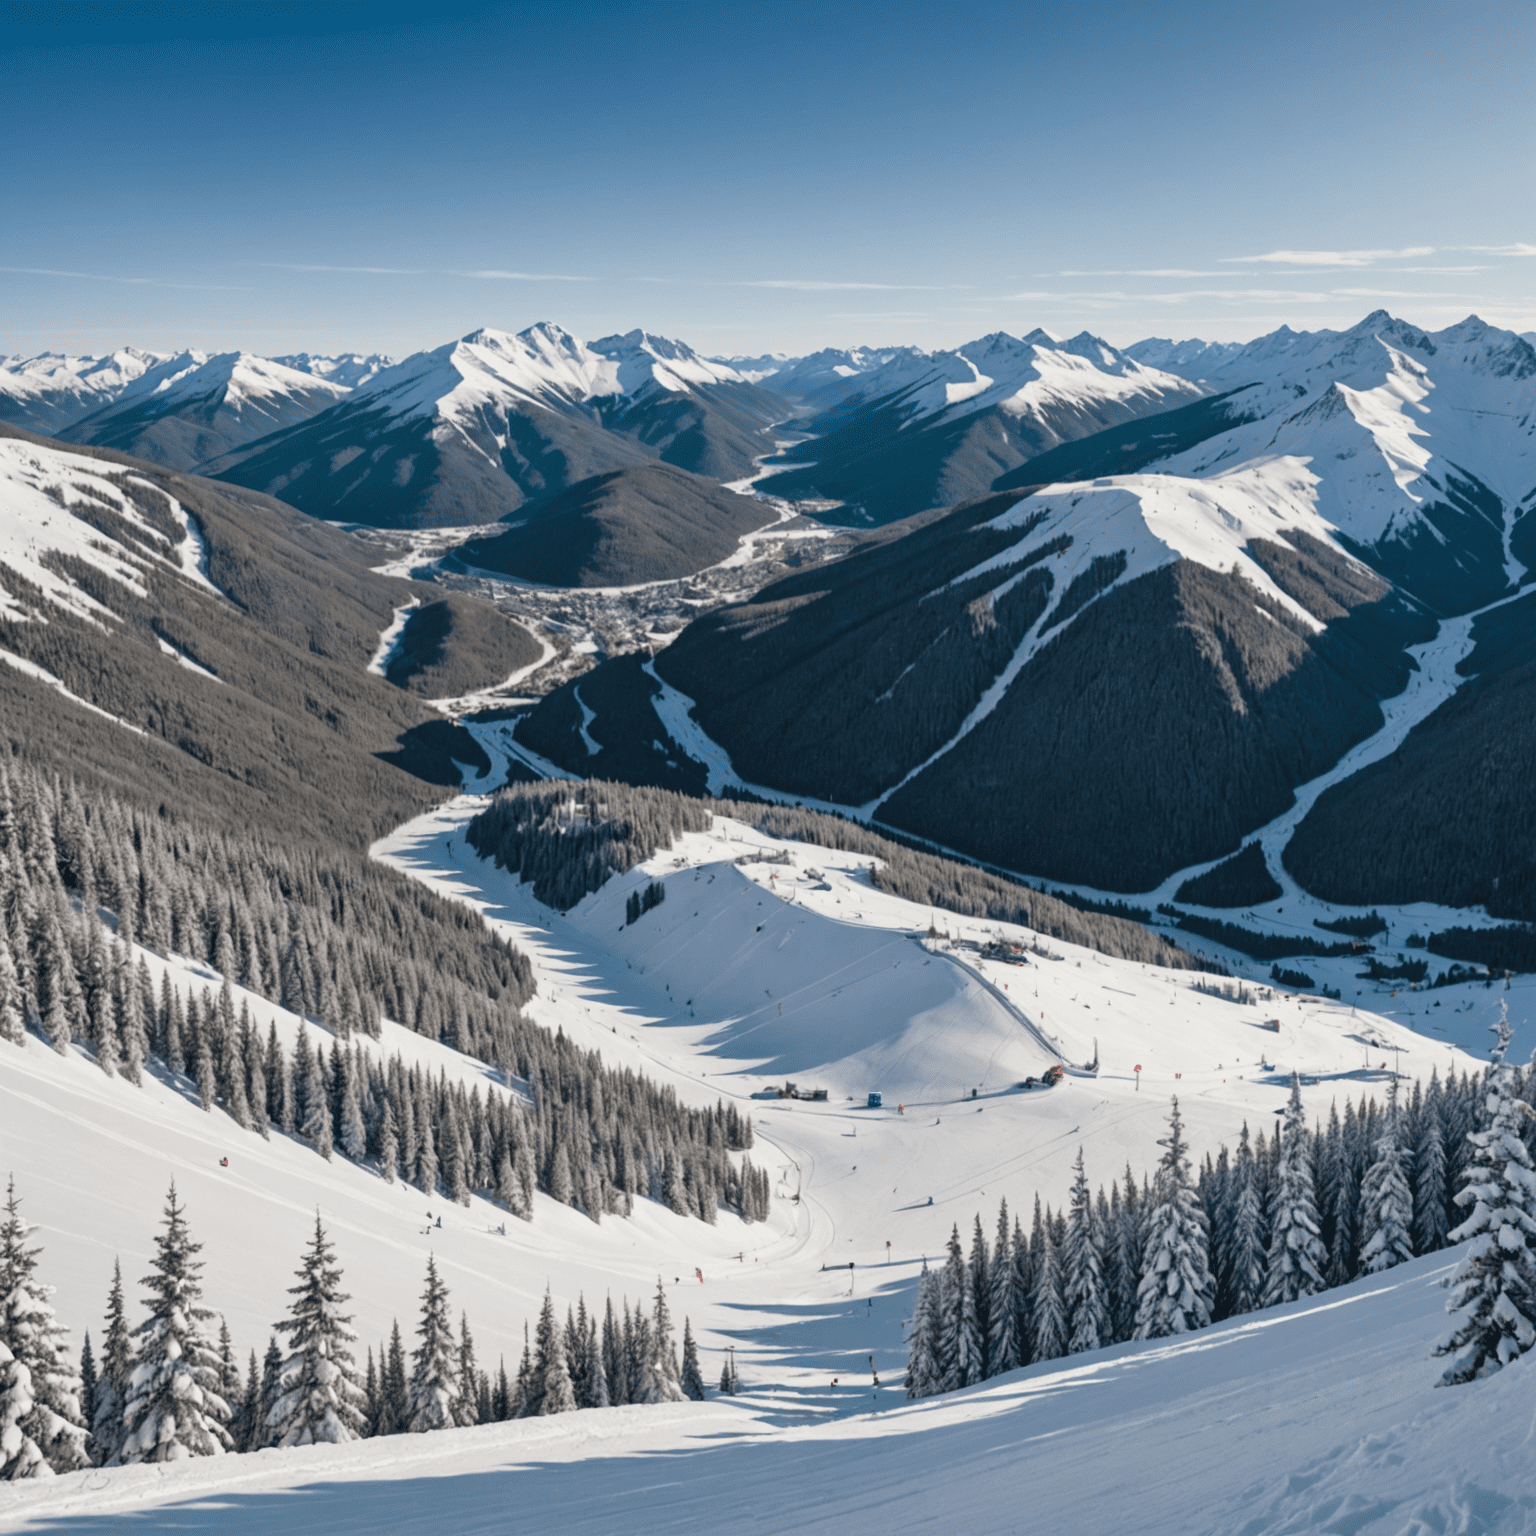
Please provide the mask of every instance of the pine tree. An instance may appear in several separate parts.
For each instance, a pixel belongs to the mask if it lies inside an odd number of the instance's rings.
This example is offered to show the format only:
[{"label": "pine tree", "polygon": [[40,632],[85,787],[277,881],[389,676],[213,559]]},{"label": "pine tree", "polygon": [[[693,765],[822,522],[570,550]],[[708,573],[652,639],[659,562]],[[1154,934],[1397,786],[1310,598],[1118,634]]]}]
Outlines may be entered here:
[{"label": "pine tree", "polygon": [[287,1336],[289,1353],[280,1370],[277,1386],[278,1394],[266,1420],[270,1443],[282,1447],[323,1443],[342,1443],[361,1437],[364,1425],[363,1400],[351,1347],[356,1338],[349,1316],[339,1309],[350,1298],[340,1290],[341,1272],[317,1211],[314,1233],[297,1272],[298,1285],[288,1289],[293,1300],[289,1317],[275,1325],[277,1332]]},{"label": "pine tree", "polygon": [[1267,1275],[1263,1301],[1266,1306],[1289,1302],[1325,1289],[1323,1271],[1328,1259],[1320,1239],[1309,1134],[1300,1094],[1300,1074],[1293,1074],[1292,1089],[1283,1120],[1281,1149],[1274,1193]]},{"label": "pine tree", "polygon": [[987,1355],[989,1376],[1015,1369],[1020,1363],[1016,1322],[1020,1309],[1019,1287],[1020,1277],[1014,1256],[1007,1202],[1004,1198],[1000,1203],[997,1233],[992,1255],[988,1312],[989,1330]]},{"label": "pine tree", "polygon": [[413,1369],[407,1405],[406,1428],[411,1432],[420,1433],[454,1426],[458,1394],[457,1361],[448,1307],[448,1290],[438,1276],[434,1257],[429,1255],[425,1290],[422,1297],[422,1313],[417,1332],[421,1342],[413,1353]]},{"label": "pine tree", "polygon": [[974,1218],[972,1243],[969,1264],[970,1291],[976,1332],[975,1350],[978,1362],[976,1381],[984,1380],[993,1373],[989,1357],[991,1282],[991,1260],[979,1213]]},{"label": "pine tree", "polygon": [[1445,1246],[1449,1228],[1447,1217],[1448,1204],[1446,1182],[1447,1166],[1441,1121],[1441,1097],[1437,1075],[1433,1076],[1422,1106],[1418,1143],[1415,1152],[1415,1195],[1414,1236],[1416,1252],[1435,1253]]},{"label": "pine tree", "polygon": [[79,1374],[81,1388],[80,1401],[82,1423],[89,1426],[94,1423],[95,1413],[99,1390],[99,1379],[89,1330],[83,1335]]},{"label": "pine tree", "polygon": [[645,1354],[639,1401],[650,1403],[683,1401],[683,1396],[670,1316],[662,1282],[658,1275],[652,1322],[649,1331],[649,1347]]},{"label": "pine tree", "polygon": [[1360,1270],[1364,1273],[1379,1273],[1413,1257],[1411,1233],[1413,1202],[1403,1170],[1403,1153],[1400,1148],[1401,1120],[1398,1107],[1398,1084],[1395,1076],[1390,1086],[1387,1111],[1376,1149],[1376,1158],[1362,1182],[1361,1198],[1367,1238],[1361,1250]]},{"label": "pine tree", "polygon": [[1032,1359],[1040,1362],[1065,1356],[1069,1335],[1058,1248],[1052,1224],[1047,1215],[1043,1220],[1039,1198],[1037,1194],[1032,1236],[1029,1247],[1032,1266],[1031,1310],[1033,1317]]},{"label": "pine tree", "polygon": [[480,1379],[472,1337],[467,1318],[467,1313],[461,1312],[461,1322],[458,1365],[459,1385],[459,1397],[455,1410],[456,1421],[462,1428],[483,1422],[478,1399],[478,1388]]},{"label": "pine tree", "polygon": [[508,1418],[528,1417],[531,1411],[536,1412],[536,1404],[531,1410],[529,1405],[535,1401],[533,1364],[528,1330],[526,1321],[524,1327],[525,1336],[524,1347],[509,1408]]},{"label": "pine tree", "polygon": [[1146,1339],[1166,1337],[1209,1325],[1214,1287],[1209,1266],[1207,1218],[1189,1178],[1189,1165],[1177,1098],[1172,1101],[1168,1135],[1157,1143],[1164,1148],[1148,1223],[1143,1273],[1139,1286],[1135,1338]]},{"label": "pine tree", "polygon": [[1064,1254],[1064,1286],[1070,1320],[1069,1354],[1097,1350],[1109,1340],[1111,1324],[1106,1303],[1103,1270],[1103,1242],[1092,1206],[1081,1146],[1075,1165],[1067,1242]]},{"label": "pine tree", "polygon": [[284,1357],[275,1335],[269,1335],[269,1341],[262,1360],[258,1396],[251,1423],[249,1449],[254,1450],[271,1447],[272,1441],[267,1422],[281,1393],[280,1381]]},{"label": "pine tree", "polygon": [[1440,1380],[1443,1385],[1461,1384],[1491,1375],[1536,1346],[1536,1174],[1523,1134],[1533,1111],[1519,1095],[1518,1072],[1506,1059],[1512,1032],[1505,1005],[1501,1010],[1484,1099],[1485,1129],[1468,1132],[1467,1180],[1455,1199],[1472,1210],[1450,1238],[1468,1245],[1451,1283],[1454,1292],[1446,1310],[1462,1314],[1449,1339],[1436,1348],[1436,1355],[1457,1355]]},{"label": "pine tree", "polygon": [[527,1410],[529,1414],[546,1416],[575,1410],[577,1406],[568,1368],[564,1331],[555,1315],[552,1297],[547,1287],[536,1331],[533,1385],[533,1401]]},{"label": "pine tree", "polygon": [[8,1184],[4,1223],[0,1225],[0,1341],[12,1381],[10,1410],[0,1409],[0,1417],[13,1417],[9,1434],[14,1444],[0,1443],[0,1475],[8,1478],[41,1476],[80,1469],[91,1464],[85,1442],[89,1438],[80,1403],[82,1380],[62,1348],[65,1330],[56,1320],[49,1298],[54,1290],[35,1279],[41,1249],[27,1246],[36,1229],[22,1219],[13,1177]]},{"label": "pine tree", "polygon": [[[943,1325],[940,1275],[925,1266],[920,1275],[913,1313],[908,1329],[908,1368],[905,1382],[907,1398],[915,1400],[935,1395],[944,1390],[944,1375],[941,1359]],[[727,1377],[723,1373],[721,1391],[727,1392]]]},{"label": "pine tree", "polygon": [[249,1355],[247,1374],[239,1407],[231,1427],[232,1436],[237,1450],[243,1453],[258,1449],[261,1443],[261,1396],[262,1376],[256,1354],[253,1348]]},{"label": "pine tree", "polygon": [[409,1384],[406,1367],[406,1358],[398,1321],[394,1319],[387,1351],[380,1360],[381,1396],[380,1434],[398,1434],[406,1428],[409,1398]]},{"label": "pine tree", "polygon": [[1246,1121],[1242,1128],[1232,1175],[1235,1189],[1225,1288],[1229,1316],[1244,1315],[1260,1306],[1266,1274],[1266,1247],[1263,1206],[1259,1193],[1254,1159]]},{"label": "pine tree", "polygon": [[239,1451],[238,1410],[243,1391],[238,1364],[235,1358],[231,1334],[226,1320],[221,1317],[218,1346],[219,1368],[218,1393],[230,1407],[231,1416],[227,1426],[230,1430],[233,1449]]},{"label": "pine tree", "polygon": [[704,1401],[706,1396],[696,1344],[692,1333],[690,1320],[685,1318],[681,1375],[681,1385],[685,1396],[695,1401]]},{"label": "pine tree", "polygon": [[147,1289],[148,1318],[136,1329],[138,1360],[131,1375],[123,1418],[125,1438],[120,1458],[125,1463],[174,1461],[192,1456],[220,1455],[233,1447],[226,1426],[231,1410],[218,1391],[219,1360],[204,1331],[214,1314],[201,1304],[201,1245],[191,1241],[173,1183],[166,1201],[164,1231],[157,1236],[152,1273],[141,1282]]}]

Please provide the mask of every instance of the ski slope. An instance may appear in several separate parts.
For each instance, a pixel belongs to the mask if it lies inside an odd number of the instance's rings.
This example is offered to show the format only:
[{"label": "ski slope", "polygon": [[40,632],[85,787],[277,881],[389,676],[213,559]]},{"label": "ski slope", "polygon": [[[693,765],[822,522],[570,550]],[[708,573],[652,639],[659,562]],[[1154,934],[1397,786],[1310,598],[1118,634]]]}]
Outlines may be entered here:
[{"label": "ski slope", "polygon": [[0,1485],[0,1528],[78,1532],[216,1527],[241,1536],[294,1531],[428,1533],[553,1528],[565,1533],[783,1531],[881,1535],[893,1531],[1134,1531],[1255,1536],[1324,1532],[1363,1536],[1458,1532],[1465,1536],[1510,1536],[1536,1528],[1536,1495],[1530,1475],[1531,1365],[1525,1362],[1477,1385],[1436,1391],[1431,1349],[1445,1331],[1442,1254],[1309,1300],[1231,1321],[1177,1341],[1134,1344],[1028,1368],[969,1391],[872,1414],[868,1392],[848,1388],[843,1413],[818,1423],[787,1422],[773,1404],[753,1397],[645,1408],[617,1408],[447,1432],[58,1478],[48,1483]]},{"label": "ski slope", "polygon": [[[703,1224],[641,1201],[633,1218],[594,1222],[541,1196],[529,1225],[478,1198],[459,1208],[276,1133],[266,1142],[159,1078],[140,1089],[104,1076],[82,1051],[2,1048],[0,1147],[44,1243],[43,1272],[70,1327],[97,1330],[115,1255],[135,1300],[168,1181],[175,1178],[206,1261],[206,1300],[228,1320],[239,1354],[264,1347],[316,1209],[336,1239],[363,1344],[378,1344],[396,1317],[409,1332],[428,1252],[472,1323],[482,1364],[515,1358],[547,1284],[559,1305],[647,1295],[661,1276],[676,1318],[691,1317],[709,1382],[733,1346],[747,1394],[733,1403],[609,1411],[317,1453],[269,1453],[181,1471],[60,1479],[49,1491],[0,1491],[0,1529],[36,1520],[111,1524],[137,1508],[217,1501],[255,1532],[295,1515],[290,1489],[305,1487],[325,1525],[410,1529],[428,1519],[469,1530],[518,1506],[560,1513],[562,1529],[612,1529],[617,1502],[627,1526],[689,1530],[718,1517],[725,1490],[766,1529],[870,1520],[919,1527],[959,1498],[979,1529],[1015,1529],[1021,1456],[1049,1511],[1057,1481],[1099,1484],[1110,1447],[1136,1437],[1136,1457],[1101,1509],[1114,1522],[1145,1476],[1175,1498],[1169,1465],[1208,1465],[1189,1445],[1191,1398],[1241,1438],[1201,1528],[1224,1529],[1221,1503],[1271,1475],[1264,1435],[1341,1387],[1346,1395],[1285,1440],[1288,1468],[1352,1442],[1367,1419],[1353,1397],[1386,1371],[1437,1409],[1424,1352],[1442,1325],[1426,1259],[1411,1282],[1329,1294],[1311,1308],[1266,1314],[1175,1346],[1125,1346],[1066,1366],[1040,1367],[951,1399],[904,1407],[902,1329],[923,1264],[938,1259],[952,1224],[993,1223],[1000,1196],[1027,1220],[1035,1195],[1060,1206],[1080,1144],[1093,1182],[1152,1167],[1172,1093],[1178,1093],[1196,1156],[1278,1112],[1288,1071],[1306,1073],[1308,1111],[1385,1087],[1384,1063],[1411,1076],[1474,1064],[1493,993],[1449,1046],[1349,1006],[1277,994],[1255,1007],[1193,990],[1198,976],[1113,959],[1010,927],[936,914],[873,889],[866,858],[768,838],[722,817],[560,915],[540,905],[529,886],[470,853],[463,828],[483,802],[465,794],[395,831],[373,853],[441,892],[472,904],[531,957],[539,985],[530,1016],[702,1105],[723,1097],[751,1113],[775,1195],[768,1222]],[[387,1023],[379,1049],[503,1092],[483,1065]],[[998,934],[1040,947],[1019,966],[946,945]],[[1060,1057],[1101,1067],[1046,1091],[1016,1086]],[[654,878],[666,882],[666,901],[625,927],[626,896]],[[825,1102],[751,1099],[785,1077],[828,1090]],[[242,996],[260,1020],[291,1039],[300,1021],[262,999]],[[690,1457],[688,1472],[653,1475],[634,1457]],[[181,983],[217,984],[212,971],[172,960]],[[509,1490],[496,1474],[536,1463],[540,1475]],[[1340,1340],[1377,1355],[1339,1367]],[[1291,1495],[1277,1485],[1266,1497],[1289,1519]]]}]

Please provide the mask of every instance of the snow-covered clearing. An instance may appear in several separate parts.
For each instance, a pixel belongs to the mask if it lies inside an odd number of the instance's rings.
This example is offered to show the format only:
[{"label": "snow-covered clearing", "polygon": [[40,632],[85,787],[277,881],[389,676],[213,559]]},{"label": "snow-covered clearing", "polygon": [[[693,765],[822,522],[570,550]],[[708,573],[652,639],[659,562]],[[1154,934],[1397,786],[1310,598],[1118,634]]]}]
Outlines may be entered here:
[{"label": "snow-covered clearing", "polygon": [[163,637],[157,636],[156,643],[161,652],[185,669],[217,682],[221,681],[215,673],[196,661],[187,653],[167,641]]},{"label": "snow-covered clearing", "polygon": [[420,597],[413,596],[405,604],[394,609],[391,623],[381,632],[378,645],[366,668],[367,673],[382,677],[386,675],[387,669],[398,653],[410,615],[414,609],[420,605]]}]

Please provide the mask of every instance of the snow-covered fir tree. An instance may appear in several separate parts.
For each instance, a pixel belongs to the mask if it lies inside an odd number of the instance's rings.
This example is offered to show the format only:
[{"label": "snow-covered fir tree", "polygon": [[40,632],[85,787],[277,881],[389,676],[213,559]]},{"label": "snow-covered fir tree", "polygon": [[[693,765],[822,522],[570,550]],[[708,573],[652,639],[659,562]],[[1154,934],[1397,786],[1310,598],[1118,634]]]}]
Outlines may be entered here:
[{"label": "snow-covered fir tree", "polygon": [[1392,1078],[1381,1133],[1376,1145],[1376,1159],[1367,1171],[1361,1189],[1363,1225],[1367,1236],[1360,1253],[1360,1270],[1364,1273],[1380,1273],[1413,1257],[1412,1237],[1413,1200],[1403,1168],[1404,1154],[1400,1141],[1402,1126],[1398,1103],[1398,1081]]},{"label": "snow-covered fir tree", "polygon": [[1029,1246],[1032,1268],[1030,1307],[1034,1328],[1032,1342],[1032,1360],[1039,1361],[1059,1358],[1066,1353],[1069,1336],[1069,1328],[1062,1282],[1059,1251],[1048,1212],[1042,1217],[1041,1203],[1037,1194],[1032,1233]]},{"label": "snow-covered fir tree", "polygon": [[665,1297],[663,1283],[658,1275],[648,1347],[645,1352],[638,1401],[652,1403],[682,1401],[683,1395],[669,1309]]},{"label": "snow-covered fir tree", "polygon": [[1017,1325],[1022,1306],[1019,1293],[1020,1277],[1014,1255],[1008,1206],[1005,1198],[1000,1204],[996,1241],[993,1248],[989,1290],[987,1355],[989,1376],[1012,1370],[1020,1364]]},{"label": "snow-covered fir tree", "polygon": [[1173,1100],[1167,1136],[1158,1142],[1164,1148],[1148,1220],[1143,1272],[1138,1291],[1138,1306],[1135,1337],[1143,1339],[1166,1337],[1209,1325],[1214,1288],[1209,1263],[1209,1235],[1206,1215],[1190,1179],[1190,1169],[1177,1098]]},{"label": "snow-covered fir tree", "polygon": [[123,1418],[124,1440],[119,1459],[125,1463],[174,1461],[189,1457],[217,1455],[234,1448],[226,1426],[232,1410],[219,1392],[219,1356],[205,1330],[215,1314],[202,1304],[200,1245],[191,1240],[173,1182],[168,1195],[162,1232],[157,1237],[151,1273],[140,1282],[147,1288],[148,1316],[135,1331],[138,1357],[130,1378]]},{"label": "snow-covered fir tree", "polygon": [[1448,1310],[1461,1315],[1449,1338],[1438,1347],[1435,1354],[1456,1356],[1441,1378],[1441,1385],[1463,1384],[1492,1374],[1536,1347],[1536,1173],[1524,1138],[1533,1110],[1519,1095],[1518,1073],[1507,1057],[1512,1032],[1505,1005],[1500,1011],[1485,1098],[1485,1129],[1469,1131],[1465,1184],[1456,1197],[1458,1205],[1471,1208],[1466,1218],[1449,1236],[1468,1245],[1452,1280]]},{"label": "snow-covered fir tree", "polygon": [[576,1410],[577,1405],[568,1367],[565,1332],[555,1313],[551,1293],[547,1289],[536,1330],[532,1396],[524,1411],[530,1415],[547,1416]]},{"label": "snow-covered fir tree", "polygon": [[924,1266],[919,1279],[913,1314],[907,1329],[908,1367],[905,1382],[907,1397],[914,1400],[935,1395],[944,1390],[944,1373],[941,1358],[943,1326],[942,1309],[942,1290],[939,1273]]},{"label": "snow-covered fir tree", "polygon": [[455,1421],[461,1427],[468,1427],[482,1422],[482,1405],[480,1401],[481,1374],[478,1368],[473,1338],[466,1313],[461,1311],[458,1363],[459,1397],[455,1410]]},{"label": "snow-covered fir tree", "polygon": [[695,1401],[705,1401],[705,1389],[696,1344],[692,1333],[690,1320],[685,1318],[681,1372],[681,1385],[685,1396]]},{"label": "snow-covered fir tree", "polygon": [[1281,1129],[1282,1140],[1274,1192],[1264,1305],[1275,1305],[1311,1295],[1325,1288],[1324,1271],[1329,1260],[1320,1236],[1311,1153],[1311,1140],[1301,1099],[1299,1074],[1295,1074]]},{"label": "snow-covered fir tree", "polygon": [[1234,1191],[1225,1266],[1224,1286],[1228,1315],[1241,1315],[1257,1308],[1261,1302],[1266,1272],[1266,1248],[1263,1205],[1259,1194],[1255,1163],[1246,1121],[1240,1135],[1237,1154],[1232,1166]]},{"label": "snow-covered fir tree", "polygon": [[1422,1253],[1435,1252],[1445,1246],[1450,1224],[1447,1218],[1448,1204],[1446,1181],[1447,1165],[1441,1120],[1441,1095],[1438,1072],[1432,1074],[1428,1089],[1424,1095],[1414,1155],[1415,1186],[1414,1237],[1416,1251]]},{"label": "snow-covered fir tree", "polygon": [[276,1399],[267,1416],[268,1443],[282,1447],[318,1443],[340,1443],[360,1438],[364,1430],[363,1399],[351,1346],[356,1338],[349,1315],[340,1310],[349,1298],[341,1289],[341,1271],[317,1211],[313,1236],[297,1270],[298,1284],[288,1290],[293,1299],[288,1317],[275,1325],[277,1332],[286,1336],[289,1352],[279,1371]]},{"label": "snow-covered fir tree", "polygon": [[1070,1321],[1069,1354],[1094,1350],[1109,1342],[1110,1320],[1106,1302],[1103,1269],[1103,1240],[1093,1207],[1085,1169],[1084,1155],[1081,1146],[1075,1165],[1066,1244],[1063,1256],[1064,1286]]},{"label": "snow-covered fir tree", "polygon": [[8,1434],[30,1443],[42,1456],[39,1464],[19,1444],[13,1454],[0,1447],[0,1456],[7,1466],[30,1466],[25,1477],[77,1470],[91,1464],[86,1445],[89,1436],[81,1406],[81,1375],[66,1353],[63,1340],[67,1330],[57,1321],[49,1299],[54,1290],[35,1277],[42,1249],[28,1245],[37,1228],[23,1220],[13,1178],[8,1183],[4,1222],[0,1224],[0,1343],[8,1352],[18,1406],[25,1391],[31,1405],[17,1416]]},{"label": "snow-covered fir tree", "polygon": [[406,1406],[405,1427],[409,1432],[418,1433],[453,1427],[455,1420],[454,1412],[460,1389],[457,1377],[457,1354],[448,1306],[448,1290],[438,1275],[434,1256],[429,1255],[420,1322],[417,1331],[420,1342],[413,1354],[413,1367]]}]

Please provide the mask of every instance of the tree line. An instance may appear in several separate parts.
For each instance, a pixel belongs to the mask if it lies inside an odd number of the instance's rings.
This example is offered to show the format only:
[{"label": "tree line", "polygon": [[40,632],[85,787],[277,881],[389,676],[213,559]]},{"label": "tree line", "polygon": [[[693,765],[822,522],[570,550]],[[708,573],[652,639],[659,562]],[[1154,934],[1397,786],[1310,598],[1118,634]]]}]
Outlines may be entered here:
[{"label": "tree line", "polygon": [[702,1400],[706,1393],[690,1323],[685,1318],[681,1362],[661,1280],[650,1313],[623,1301],[621,1323],[609,1297],[601,1328],[582,1297],[561,1323],[549,1291],[513,1378],[502,1361],[494,1375],[478,1364],[467,1315],[454,1327],[447,1287],[429,1255],[414,1349],[407,1354],[397,1320],[388,1342],[359,1369],[341,1267],[319,1215],[299,1264],[286,1317],[277,1322],[260,1365],[253,1349],[243,1381],[228,1327],[204,1302],[200,1252],[172,1183],[145,1287],[143,1320],[130,1327],[120,1264],[115,1264],[98,1350],[86,1333],[77,1367],[38,1270],[42,1249],[30,1243],[36,1229],[23,1219],[13,1178],[0,1227],[0,1480],[34,1479],[72,1471],[436,1430],[615,1404]]},{"label": "tree line", "polygon": [[[968,1256],[955,1227],[943,1266],[923,1272],[909,1329],[908,1397],[919,1398],[979,1383],[1001,1372],[1133,1339],[1164,1337],[1303,1297],[1460,1242],[1473,1240],[1456,1279],[1464,1320],[1441,1353],[1458,1353],[1444,1380],[1465,1381],[1536,1344],[1536,1119],[1526,1105],[1536,1091],[1536,1061],[1522,1074],[1505,1060],[1510,1029],[1504,1022],[1490,1073],[1417,1083],[1404,1104],[1394,1078],[1386,1104],[1334,1105],[1326,1127],[1308,1128],[1297,1079],[1272,1139],[1243,1129],[1234,1154],[1224,1146],[1194,1177],[1176,1098],[1154,1177],[1091,1192],[1080,1150],[1067,1209],[1054,1213],[1037,1199],[1029,1234],[1003,1202],[991,1246],[977,1214]],[[1500,1250],[1502,1230],[1521,1234]]]},{"label": "tree line", "polygon": [[[319,861],[307,871],[273,852],[272,891],[260,885],[260,862],[238,882],[241,844],[175,832],[170,853],[158,841],[159,823],[92,800],[29,771],[0,769],[0,1040],[24,1046],[30,1028],[60,1052],[80,1043],[103,1071],[136,1084],[157,1068],[210,1112],[219,1107],[244,1130],[301,1137],[328,1159],[336,1153],[460,1202],[477,1190],[531,1220],[536,1189],[589,1215],[630,1214],[636,1198],[656,1198],[676,1212],[713,1222],[722,1203],[750,1221],[767,1217],[771,1190],[767,1173],[729,1155],[752,1147],[752,1123],[732,1108],[690,1109],[672,1091],[528,1022],[511,1004],[529,973],[525,958],[488,934],[480,920],[428,895],[424,906],[392,900],[394,881],[382,883],[378,900]],[[362,1009],[348,955],[381,965],[390,933],[401,952],[389,960],[391,1002],[417,1003],[417,1026],[430,1036],[448,1009],[445,1044],[481,1047],[511,1092],[470,1087],[363,1047],[353,1034],[380,1035],[382,1002]],[[224,976],[219,990],[180,988],[165,971],[157,988],[142,953],[135,962],[128,940],[136,933],[141,946],[210,961]],[[302,1019],[297,1041],[288,1049],[271,1022],[264,1037],[244,1000],[236,1008],[232,978],[280,1002]],[[433,994],[423,945],[441,919],[445,978]],[[332,1035],[312,1046],[306,1022],[328,1014]],[[207,895],[223,877],[236,881],[222,902]],[[116,933],[100,917],[103,902],[115,904]],[[265,850],[254,842],[244,849],[257,862]]]},{"label": "tree line", "polygon": [[549,780],[512,784],[498,793],[465,829],[472,849],[532,883],[537,899],[565,911],[606,882],[669,847],[684,833],[708,832],[716,815],[734,818],[770,836],[869,856],[879,861],[870,874],[876,887],[915,903],[971,916],[1022,924],[1057,939],[1144,963],[1225,973],[1220,965],[1188,953],[1163,934],[1117,914],[1084,910],[1050,894],[953,860],[908,847],[850,820],[804,809],[745,799],[705,800],[658,788],[607,781]]}]

